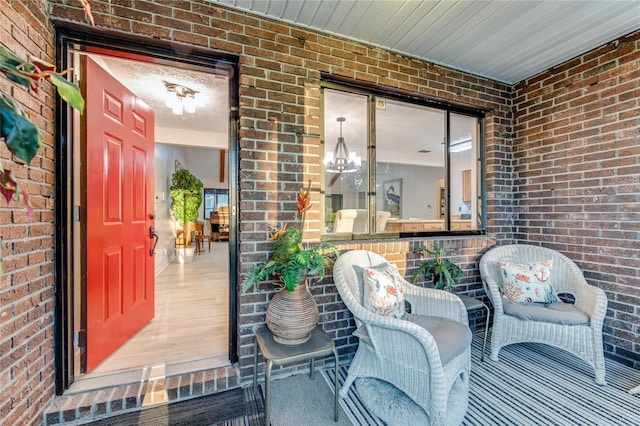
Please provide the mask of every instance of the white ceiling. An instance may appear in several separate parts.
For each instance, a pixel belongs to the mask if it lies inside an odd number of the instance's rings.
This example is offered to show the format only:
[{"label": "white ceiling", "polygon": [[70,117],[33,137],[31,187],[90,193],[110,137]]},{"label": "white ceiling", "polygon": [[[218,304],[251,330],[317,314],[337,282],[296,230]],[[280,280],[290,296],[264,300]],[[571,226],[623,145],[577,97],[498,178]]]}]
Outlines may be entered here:
[{"label": "white ceiling", "polygon": [[563,62],[640,28],[640,0],[431,0],[427,1],[407,0],[207,0],[260,15],[360,41],[414,57],[510,84],[516,83]]},{"label": "white ceiling", "polygon": [[[164,65],[103,55],[91,54],[91,57],[120,82],[153,109],[155,114],[155,130],[156,142],[206,147],[228,148],[229,107],[229,83],[226,75]],[[196,113],[192,114],[175,115],[166,105],[167,91],[163,81],[180,84],[195,90]]]}]

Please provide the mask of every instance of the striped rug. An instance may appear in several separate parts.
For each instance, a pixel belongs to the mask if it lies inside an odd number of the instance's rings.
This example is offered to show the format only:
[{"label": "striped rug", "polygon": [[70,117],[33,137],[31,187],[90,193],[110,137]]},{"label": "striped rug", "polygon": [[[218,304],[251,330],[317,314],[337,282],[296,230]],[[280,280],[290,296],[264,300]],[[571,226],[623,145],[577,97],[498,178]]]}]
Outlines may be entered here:
[{"label": "striped rug", "polygon": [[[607,386],[596,385],[593,379],[593,371],[583,362],[564,351],[540,344],[516,344],[505,347],[500,351],[499,362],[491,361],[487,353],[484,363],[480,361],[483,333],[475,334],[472,346],[472,368],[470,380],[469,407],[463,425],[467,426],[480,425],[534,425],[627,426],[640,425],[640,395],[630,395],[628,390],[640,384],[640,372],[610,360],[606,360],[606,372]],[[382,421],[370,415],[352,386],[346,399],[340,401],[344,410],[354,425],[385,425]],[[333,390],[333,369],[323,370],[325,380]],[[339,372],[339,387],[344,382],[348,366],[341,366]]]}]

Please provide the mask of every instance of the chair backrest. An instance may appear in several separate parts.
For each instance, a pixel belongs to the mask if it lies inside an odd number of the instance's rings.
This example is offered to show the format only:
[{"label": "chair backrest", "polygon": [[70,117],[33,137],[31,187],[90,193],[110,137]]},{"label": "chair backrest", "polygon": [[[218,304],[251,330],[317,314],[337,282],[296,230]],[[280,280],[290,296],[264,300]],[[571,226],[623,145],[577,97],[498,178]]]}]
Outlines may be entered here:
[{"label": "chair backrest", "polygon": [[484,254],[480,260],[479,266],[481,277],[486,280],[486,277],[491,277],[493,281],[497,283],[501,282],[500,266],[496,263],[499,261],[507,263],[527,263],[545,260],[553,260],[551,271],[551,280],[554,290],[559,293],[572,290],[569,286],[570,283],[575,282],[575,276],[583,277],[582,272],[574,262],[566,256],[552,249],[544,247],[525,244],[515,244],[494,247]]},{"label": "chair backrest", "polygon": [[202,235],[204,230],[204,223],[199,221],[197,222],[195,222],[193,226],[193,231],[199,234],[200,235]]},{"label": "chair backrest", "polygon": [[216,224],[220,225],[220,228],[228,228],[229,224],[229,206],[220,206],[217,211],[212,211],[210,215],[210,221],[212,224]]},{"label": "chair backrest", "polygon": [[227,227],[229,224],[229,206],[221,206],[218,208],[218,212],[220,216],[220,223],[221,227]]},{"label": "chair backrest", "polygon": [[363,305],[363,274],[364,268],[383,264],[388,262],[385,258],[378,254],[364,250],[350,250],[339,256],[334,265],[333,272],[333,276],[336,287],[347,308],[351,311],[359,325],[359,320],[366,312],[372,315]]}]

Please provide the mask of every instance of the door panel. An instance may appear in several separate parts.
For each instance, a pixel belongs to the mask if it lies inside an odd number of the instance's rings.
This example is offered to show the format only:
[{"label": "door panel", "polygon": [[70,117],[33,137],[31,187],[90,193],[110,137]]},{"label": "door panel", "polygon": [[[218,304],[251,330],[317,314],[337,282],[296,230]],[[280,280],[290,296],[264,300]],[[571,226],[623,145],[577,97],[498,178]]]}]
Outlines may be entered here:
[{"label": "door panel", "polygon": [[94,367],[152,319],[154,315],[154,258],[150,254],[151,241],[148,227],[153,226],[153,204],[154,116],[153,111],[91,59],[87,57],[85,74],[87,107],[86,112],[86,217],[86,270],[87,372]]}]

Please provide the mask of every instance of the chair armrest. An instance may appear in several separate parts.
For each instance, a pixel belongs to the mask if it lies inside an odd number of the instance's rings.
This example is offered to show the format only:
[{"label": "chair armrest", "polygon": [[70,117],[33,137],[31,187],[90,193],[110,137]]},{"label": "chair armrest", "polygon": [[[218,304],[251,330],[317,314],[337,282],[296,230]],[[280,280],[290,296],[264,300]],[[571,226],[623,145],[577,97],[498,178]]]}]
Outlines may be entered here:
[{"label": "chair armrest", "polygon": [[411,305],[413,313],[421,315],[428,315],[450,319],[468,325],[468,318],[467,311],[464,304],[460,298],[454,294],[443,290],[419,287],[411,284],[405,286],[405,298]]},{"label": "chair armrest", "polygon": [[368,339],[361,339],[373,347],[377,356],[383,360],[408,367],[415,370],[423,370],[428,367],[425,363],[425,356],[429,365],[442,367],[437,344],[431,334],[420,326],[408,321],[391,317],[385,317],[375,315],[364,322]]},{"label": "chair armrest", "polygon": [[595,329],[602,329],[603,324],[606,313],[608,301],[605,292],[599,288],[585,283],[575,292],[575,306],[590,316],[590,326]]},{"label": "chair armrest", "polygon": [[503,315],[504,313],[503,305],[502,300],[502,295],[498,285],[495,281],[491,276],[487,276],[482,278],[483,287],[493,306],[496,315]]}]

